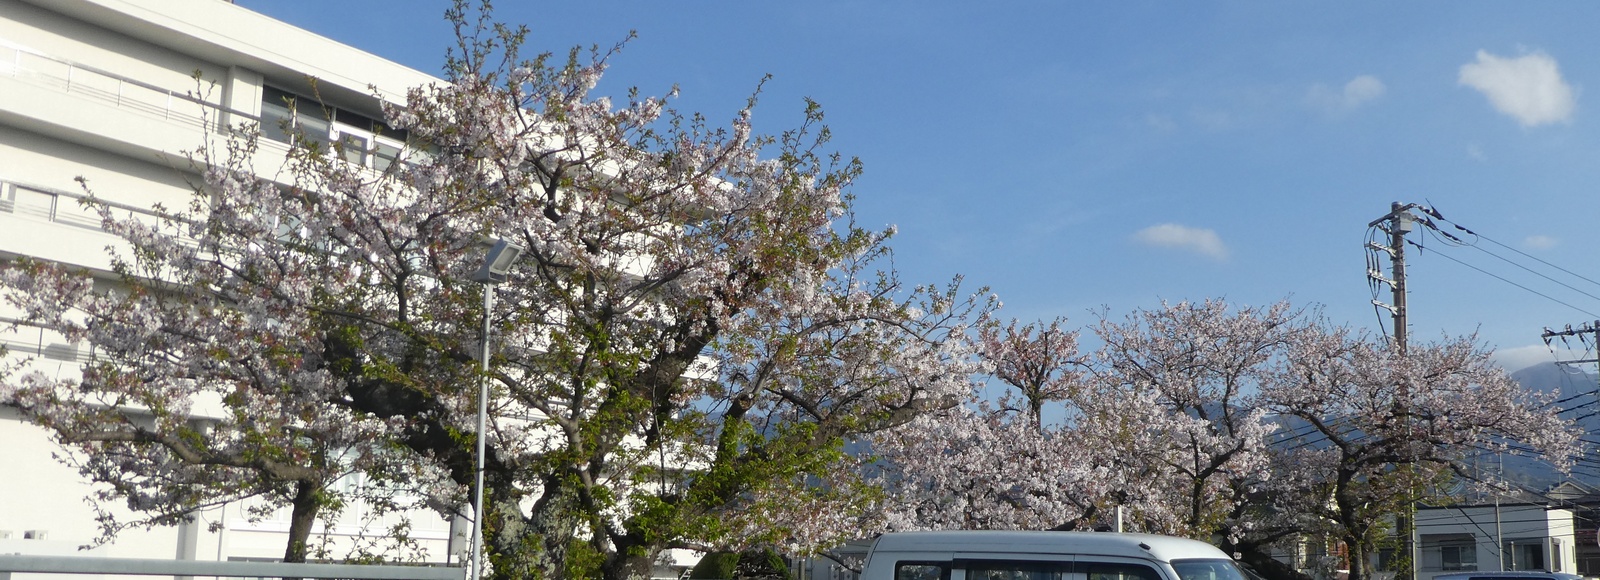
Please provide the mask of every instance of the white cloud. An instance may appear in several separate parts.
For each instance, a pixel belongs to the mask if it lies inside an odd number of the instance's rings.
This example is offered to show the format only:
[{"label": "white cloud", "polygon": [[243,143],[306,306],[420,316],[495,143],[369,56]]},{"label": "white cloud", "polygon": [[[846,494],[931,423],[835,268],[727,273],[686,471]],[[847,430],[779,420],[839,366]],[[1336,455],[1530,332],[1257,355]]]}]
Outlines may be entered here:
[{"label": "white cloud", "polygon": [[1344,86],[1343,97],[1348,105],[1355,106],[1380,97],[1386,92],[1386,86],[1376,77],[1369,75],[1363,75],[1354,78]]},{"label": "white cloud", "polygon": [[[1491,360],[1509,373],[1524,369],[1539,364],[1554,362],[1557,358],[1555,353],[1548,347],[1542,344],[1502,349],[1494,351],[1491,355]],[[1574,358],[1573,356],[1564,356],[1563,360]]]},{"label": "white cloud", "polygon": [[1134,236],[1135,240],[1147,246],[1175,248],[1186,250],[1217,260],[1227,260],[1228,250],[1214,230],[1186,226],[1168,223],[1148,227],[1137,232]]},{"label": "white cloud", "polygon": [[1360,75],[1345,84],[1341,90],[1335,90],[1321,84],[1313,85],[1307,96],[1307,102],[1314,107],[1332,112],[1352,109],[1382,96],[1386,91],[1386,86],[1376,77],[1369,75]]},{"label": "white cloud", "polygon": [[1576,103],[1576,92],[1562,77],[1556,60],[1540,51],[1513,58],[1504,58],[1479,50],[1476,61],[1460,66],[1458,84],[1472,87],[1485,95],[1497,110],[1514,118],[1525,127],[1571,121]]},{"label": "white cloud", "polygon": [[1487,155],[1481,146],[1475,143],[1469,143],[1466,148],[1466,153],[1468,157],[1476,161],[1487,161]]},{"label": "white cloud", "polygon": [[1555,238],[1543,235],[1532,235],[1524,239],[1522,243],[1524,247],[1537,250],[1547,250],[1553,248],[1558,245],[1559,241]]}]

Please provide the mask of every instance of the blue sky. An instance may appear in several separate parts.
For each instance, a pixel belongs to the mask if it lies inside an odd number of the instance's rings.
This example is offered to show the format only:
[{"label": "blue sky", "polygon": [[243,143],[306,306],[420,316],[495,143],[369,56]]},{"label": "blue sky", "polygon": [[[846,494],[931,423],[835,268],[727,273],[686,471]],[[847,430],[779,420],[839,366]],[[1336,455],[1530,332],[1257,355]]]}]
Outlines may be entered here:
[{"label": "blue sky", "polygon": [[[838,151],[862,158],[867,171],[855,189],[863,225],[898,225],[897,266],[909,282],[939,282],[964,273],[969,287],[992,286],[1012,318],[1033,319],[1065,315],[1081,326],[1103,305],[1114,316],[1167,301],[1221,297],[1237,303],[1320,305],[1334,322],[1378,331],[1366,277],[1365,228],[1395,201],[1430,204],[1452,220],[1496,241],[1586,277],[1600,280],[1594,221],[1600,217],[1600,126],[1585,87],[1600,86],[1600,38],[1592,34],[1600,3],[1382,2],[839,2],[615,1],[544,3],[501,1],[499,18],[531,26],[530,49],[563,53],[573,45],[612,44],[636,29],[638,35],[616,59],[599,91],[620,96],[631,85],[653,95],[680,86],[678,107],[729,120],[764,75],[771,74],[755,116],[758,130],[778,132],[797,123],[805,96],[825,106]],[[1544,329],[1600,319],[1600,285],[1562,275],[1563,287],[1488,255],[1555,272],[1499,246],[1451,247],[1417,233],[1426,251],[1409,251],[1412,335],[1418,341],[1477,331],[1516,367]],[[444,2],[353,0],[238,0],[239,4],[424,71],[438,72],[452,30],[442,21]],[[1457,263],[1451,257],[1570,304],[1565,306]]]}]

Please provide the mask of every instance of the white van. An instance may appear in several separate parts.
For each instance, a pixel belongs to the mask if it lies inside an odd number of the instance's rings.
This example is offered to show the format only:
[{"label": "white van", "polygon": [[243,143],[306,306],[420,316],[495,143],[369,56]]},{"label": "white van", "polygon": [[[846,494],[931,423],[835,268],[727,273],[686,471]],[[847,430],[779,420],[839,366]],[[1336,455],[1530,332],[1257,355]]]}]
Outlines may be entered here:
[{"label": "white van", "polygon": [[890,532],[876,539],[868,554],[861,580],[1245,580],[1238,566],[1221,550],[1205,542],[1159,535],[1087,532],[1003,531]]}]

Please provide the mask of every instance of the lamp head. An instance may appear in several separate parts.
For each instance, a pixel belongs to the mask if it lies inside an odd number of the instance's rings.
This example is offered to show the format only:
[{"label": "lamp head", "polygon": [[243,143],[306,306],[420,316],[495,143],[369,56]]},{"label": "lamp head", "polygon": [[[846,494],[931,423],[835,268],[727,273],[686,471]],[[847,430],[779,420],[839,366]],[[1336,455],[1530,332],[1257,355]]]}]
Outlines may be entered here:
[{"label": "lamp head", "polygon": [[500,238],[489,251],[481,268],[470,278],[474,281],[491,284],[495,284],[505,281],[511,267],[523,252],[524,248]]}]

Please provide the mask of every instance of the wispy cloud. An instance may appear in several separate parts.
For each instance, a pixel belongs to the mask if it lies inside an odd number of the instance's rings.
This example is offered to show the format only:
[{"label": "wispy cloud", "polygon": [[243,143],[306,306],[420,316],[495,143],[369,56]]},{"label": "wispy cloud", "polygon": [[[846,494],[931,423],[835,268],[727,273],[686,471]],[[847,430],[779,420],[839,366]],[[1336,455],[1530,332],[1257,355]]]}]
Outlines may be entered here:
[{"label": "wispy cloud", "polygon": [[1134,238],[1139,243],[1154,247],[1174,248],[1188,251],[1220,261],[1226,260],[1229,254],[1228,249],[1214,230],[1198,228],[1168,223],[1145,228],[1135,233]]},{"label": "wispy cloud", "polygon": [[1369,75],[1360,75],[1349,81],[1340,89],[1334,89],[1322,84],[1313,85],[1307,96],[1307,103],[1316,108],[1331,112],[1350,110],[1380,97],[1386,93],[1386,86],[1376,77]]},{"label": "wispy cloud", "polygon": [[1533,235],[1525,238],[1522,243],[1524,247],[1537,250],[1546,250],[1551,249],[1558,245],[1559,241],[1555,238],[1543,235]]},{"label": "wispy cloud", "polygon": [[1480,49],[1476,56],[1476,61],[1460,66],[1458,83],[1473,88],[1485,95],[1497,110],[1514,118],[1525,127],[1570,121],[1575,109],[1577,97],[1574,90],[1562,77],[1556,60],[1543,52],[1535,52],[1512,58],[1501,57]]},{"label": "wispy cloud", "polygon": [[1560,357],[1548,346],[1540,344],[1527,346],[1498,349],[1491,354],[1491,360],[1507,372],[1515,372],[1535,365],[1553,362],[1557,360],[1571,359],[1583,354],[1564,350]]}]

